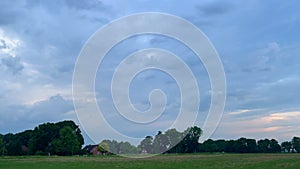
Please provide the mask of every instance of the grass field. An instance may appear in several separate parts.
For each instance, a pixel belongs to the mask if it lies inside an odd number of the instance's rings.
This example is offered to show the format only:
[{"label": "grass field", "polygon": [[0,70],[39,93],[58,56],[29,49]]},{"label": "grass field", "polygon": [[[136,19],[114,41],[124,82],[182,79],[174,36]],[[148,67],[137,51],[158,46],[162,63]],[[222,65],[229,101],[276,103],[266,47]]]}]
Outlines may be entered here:
[{"label": "grass field", "polygon": [[284,168],[293,169],[300,169],[300,154],[197,154],[193,155],[189,154],[190,155],[162,155],[149,158],[139,159],[134,159],[114,156],[106,157],[0,157],[0,169],[96,169],[100,168],[111,169],[115,168],[134,169],[191,169],[195,168],[208,169],[227,169],[231,168],[238,169],[280,169]]}]

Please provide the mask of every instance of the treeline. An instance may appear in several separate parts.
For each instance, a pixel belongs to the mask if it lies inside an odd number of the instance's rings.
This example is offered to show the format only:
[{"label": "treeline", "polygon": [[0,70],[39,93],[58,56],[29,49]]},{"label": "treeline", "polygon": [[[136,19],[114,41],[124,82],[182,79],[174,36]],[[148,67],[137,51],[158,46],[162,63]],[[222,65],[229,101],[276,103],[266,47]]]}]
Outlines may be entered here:
[{"label": "treeline", "polygon": [[171,129],[163,133],[160,130],[154,137],[150,136],[145,137],[140,143],[137,147],[132,145],[127,142],[118,142],[114,140],[104,140],[98,145],[98,149],[101,154],[107,153],[107,151],[113,154],[140,154],[138,153],[146,154],[150,154],[173,153],[192,153],[197,152],[198,148],[197,148],[199,144],[198,141],[202,133],[202,131],[200,128],[195,126],[187,129],[183,132],[179,132],[175,129]]},{"label": "treeline", "polygon": [[[262,139],[257,141],[254,139],[245,138],[243,137],[236,140],[215,140],[209,139],[202,143],[199,143],[198,141],[202,133],[202,131],[199,127],[196,126],[189,128],[182,132],[180,132],[175,129],[170,129],[165,132],[164,133],[160,131],[154,136],[146,136],[140,143],[136,148],[128,142],[126,148],[120,148],[120,144],[116,141],[104,140],[99,145],[100,150],[107,150],[115,154],[132,154],[136,153],[149,154],[161,154],[192,153],[213,152],[236,153],[269,153],[292,152],[296,152],[300,153],[300,137],[295,137],[290,141],[286,141],[280,144],[277,140],[273,139]],[[106,147],[105,149],[101,148],[102,147]]]},{"label": "treeline", "polygon": [[270,153],[291,152],[296,152],[300,153],[300,138],[296,137],[293,138],[292,141],[286,141],[280,144],[279,144],[277,140],[273,139],[263,139],[256,141],[255,139],[251,139],[242,137],[236,140],[215,140],[215,141],[210,139],[205,141],[205,142],[198,145],[198,152],[216,152],[237,153]]},{"label": "treeline", "polygon": [[198,152],[199,141],[198,143],[198,141],[202,133],[202,131],[199,127],[196,126],[188,128],[184,131],[180,132],[175,129],[170,129],[168,130],[164,133],[160,131],[153,137],[151,136],[146,136],[144,140],[142,140],[138,147],[140,149],[140,153],[151,153],[149,154],[156,153],[154,154],[163,153],[194,153]]},{"label": "treeline", "polygon": [[199,139],[202,134],[202,130],[196,126],[188,128],[184,131],[180,132],[175,129],[170,129],[164,132],[159,131],[155,136],[146,136],[137,147],[127,142],[120,142],[113,140],[104,140],[98,145],[89,145],[82,149],[82,145],[84,144],[84,140],[78,125],[77,125],[72,121],[63,121],[56,123],[48,123],[42,124],[34,128],[34,130],[28,130],[15,134],[10,134],[0,135],[0,155],[75,155],[92,154],[96,155],[103,154],[162,154],[191,153],[212,152],[239,153],[268,153],[291,152],[296,152],[300,153],[300,137],[295,137],[290,141],[286,141],[280,144],[274,139],[264,139],[256,141],[255,139],[243,138],[243,137],[236,140],[213,140],[209,139],[202,143],[199,143]]},{"label": "treeline", "polygon": [[[106,153],[113,154],[138,154],[140,153],[139,148],[133,145],[126,141],[124,143],[123,141],[119,142],[115,140],[104,140],[99,144],[97,149],[99,153],[103,155],[104,154],[108,154]],[[85,150],[86,154],[90,154],[90,152],[86,151]]]},{"label": "treeline", "polygon": [[81,152],[81,148],[84,143],[84,139],[78,126],[72,121],[63,121],[56,123],[48,123],[42,124],[34,128],[34,130],[28,130],[15,134],[10,133],[5,135],[0,135],[0,155],[69,155],[78,154]]}]

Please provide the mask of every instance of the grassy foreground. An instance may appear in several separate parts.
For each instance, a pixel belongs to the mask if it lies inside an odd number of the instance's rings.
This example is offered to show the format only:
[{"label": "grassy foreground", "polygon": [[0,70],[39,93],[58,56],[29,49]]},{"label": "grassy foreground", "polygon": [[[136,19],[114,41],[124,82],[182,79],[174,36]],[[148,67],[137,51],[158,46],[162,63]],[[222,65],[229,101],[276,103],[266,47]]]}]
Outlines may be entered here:
[{"label": "grassy foreground", "polygon": [[238,169],[280,169],[284,168],[293,169],[300,169],[300,154],[197,154],[193,155],[189,154],[187,155],[162,155],[149,158],[135,159],[114,156],[106,157],[0,157],[0,169],[95,169],[106,168],[143,169],[185,169],[201,168],[206,169],[227,169],[231,168]]}]

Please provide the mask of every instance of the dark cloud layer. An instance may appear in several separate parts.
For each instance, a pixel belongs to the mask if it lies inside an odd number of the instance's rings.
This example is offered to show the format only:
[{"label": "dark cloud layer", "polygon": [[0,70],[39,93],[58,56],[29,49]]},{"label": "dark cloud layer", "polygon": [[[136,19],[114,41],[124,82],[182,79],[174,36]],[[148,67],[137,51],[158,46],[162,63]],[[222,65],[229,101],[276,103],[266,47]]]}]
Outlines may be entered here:
[{"label": "dark cloud layer", "polygon": [[216,16],[225,14],[229,12],[234,9],[234,4],[230,3],[231,2],[219,1],[214,1],[216,2],[211,2],[207,4],[201,5],[199,5],[196,7],[200,14],[203,14],[204,16],[208,16],[208,17],[212,16]]},{"label": "dark cloud layer", "polygon": [[[171,1],[105,1],[93,0],[89,1],[63,0],[46,1],[42,0],[1,0],[0,9],[0,133],[18,131],[35,126],[41,122],[61,120],[67,118],[73,118],[74,114],[67,114],[73,111],[71,95],[72,75],[77,56],[87,39],[102,26],[117,17],[131,14],[135,12],[166,12],[183,17],[200,27],[212,42],[218,51],[226,72],[228,97],[224,124],[228,124],[226,131],[221,129],[216,134],[222,135],[237,136],[233,131],[240,125],[235,117],[239,119],[266,116],[277,111],[284,112],[290,109],[300,111],[298,96],[299,86],[300,63],[299,56],[300,51],[299,40],[299,1],[292,1],[284,2],[273,0],[274,4],[268,1],[210,1],[206,2],[196,1]],[[173,42],[164,37],[133,39],[134,45],[128,43],[110,54],[111,59],[104,67],[109,69],[99,83],[108,84],[110,80],[108,74],[112,73],[111,67],[118,65],[117,61],[121,61],[123,56],[139,48],[152,47],[163,47],[179,55],[200,76],[204,76],[205,69],[198,65],[198,60],[190,56],[192,52]],[[156,74],[150,74],[143,79],[151,86],[157,78]],[[206,109],[211,98],[203,94],[202,103]],[[135,100],[144,106],[149,103],[144,101],[147,97]],[[203,87],[205,92],[209,86],[199,80],[200,88]],[[162,83],[167,91],[174,82]],[[20,43],[11,45],[10,39],[17,39]],[[239,112],[246,112],[233,117],[227,114]],[[143,85],[136,85],[137,91],[143,91]],[[109,93],[101,93],[104,101]],[[135,92],[132,96],[140,96],[140,92]],[[159,83],[167,79],[158,79]]]},{"label": "dark cloud layer", "polygon": [[53,122],[65,119],[74,119],[74,114],[66,114],[74,109],[73,108],[72,101],[66,100],[60,95],[55,95],[46,100],[41,101],[36,103],[32,105],[20,105],[12,103],[11,104],[1,105],[0,112],[1,119],[0,123],[1,133],[16,132],[32,128],[37,124],[46,122],[53,121]]}]

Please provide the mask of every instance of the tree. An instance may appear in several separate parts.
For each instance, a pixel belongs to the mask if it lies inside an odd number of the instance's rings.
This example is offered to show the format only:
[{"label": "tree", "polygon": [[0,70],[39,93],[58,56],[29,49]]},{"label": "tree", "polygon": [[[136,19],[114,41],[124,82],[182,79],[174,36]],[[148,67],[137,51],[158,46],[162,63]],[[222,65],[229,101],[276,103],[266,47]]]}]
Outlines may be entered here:
[{"label": "tree", "polygon": [[[30,154],[40,154],[44,155],[48,154],[67,155],[71,155],[75,153],[79,153],[79,151],[84,142],[83,137],[79,128],[73,121],[61,121],[63,122],[53,123],[45,123],[38,126],[32,131],[30,139],[28,141],[28,145]],[[71,140],[67,140],[67,138],[74,138]],[[30,131],[29,133],[26,135],[29,135]]]},{"label": "tree", "polygon": [[201,145],[200,151],[207,152],[216,152],[218,151],[218,147],[216,143],[211,139],[207,139],[209,140],[204,141]]},{"label": "tree", "polygon": [[257,148],[257,144],[255,139],[246,139],[247,149],[247,153],[256,153],[258,151]]},{"label": "tree", "polygon": [[146,136],[144,140],[142,140],[139,146],[143,154],[144,153],[149,153],[149,154],[153,153],[153,137],[151,136]]},{"label": "tree", "polygon": [[286,141],[284,142],[282,142],[281,147],[283,152],[289,152],[287,153],[291,152],[292,146],[292,142]]},{"label": "tree", "polygon": [[259,152],[264,153],[270,153],[270,140],[269,139],[265,139],[263,140],[259,140],[258,142],[258,146]]},{"label": "tree", "polygon": [[102,144],[107,143],[109,148],[109,153],[118,154],[137,154],[139,152],[137,147],[136,147],[132,145],[128,142],[120,142],[120,143],[115,140],[106,140],[108,139],[101,141],[102,145],[101,143],[102,146],[98,151],[105,153],[105,146],[107,145],[104,145],[104,148]]},{"label": "tree", "polygon": [[248,139],[243,137],[239,139],[236,142],[236,148],[235,152],[242,153],[253,153],[257,152],[257,147],[256,140],[252,139]]},{"label": "tree", "polygon": [[199,127],[195,126],[190,128],[189,128],[184,131],[184,136],[185,134],[184,140],[183,138],[182,143],[184,147],[183,152],[186,153],[193,153],[197,151],[197,148],[199,143],[198,141],[202,133],[202,131]]},{"label": "tree", "polygon": [[115,140],[110,141],[112,140],[104,140],[101,142],[105,142],[108,143],[109,147],[110,153],[116,154],[120,154],[120,143],[119,143]]},{"label": "tree", "polygon": [[157,135],[155,137],[153,141],[153,152],[156,153],[163,153],[168,150],[167,149],[167,148],[169,145],[170,144],[167,136],[160,131],[159,131]]},{"label": "tree", "polygon": [[225,152],[226,151],[227,143],[225,140],[218,140],[216,141],[215,142],[215,143],[217,147],[217,152]]},{"label": "tree", "polygon": [[31,130],[28,130],[24,131],[20,133],[15,134],[19,139],[20,141],[22,150],[21,151],[21,155],[28,155],[30,153],[29,150],[29,143],[30,137],[31,139],[33,135],[33,131]]},{"label": "tree", "polygon": [[132,145],[128,142],[120,142],[119,145],[120,148],[119,153],[122,154],[136,154],[138,153],[138,149],[134,146]]},{"label": "tree", "polygon": [[182,139],[183,138],[183,134],[179,132],[176,129],[172,128],[174,129],[170,129],[165,132],[165,134],[168,140],[169,144],[168,146],[167,146],[169,150],[167,151],[170,153],[178,153],[179,151],[179,145],[178,145]]},{"label": "tree", "polygon": [[238,148],[239,150],[237,142],[234,140],[229,140],[227,141],[226,142],[226,148],[225,152],[231,152],[229,153],[238,152]]},{"label": "tree", "polygon": [[292,142],[293,149],[297,151],[299,154],[300,152],[300,138],[298,137],[293,137]]},{"label": "tree", "polygon": [[258,142],[258,146],[259,152],[264,153],[270,153],[270,140],[269,139],[265,139],[263,140],[259,140]]},{"label": "tree", "polygon": [[248,151],[247,148],[247,139],[243,137],[241,138],[240,138],[236,141],[237,145],[237,152],[240,153],[246,153]]},{"label": "tree", "polygon": [[276,153],[281,151],[281,148],[277,141],[274,139],[268,140],[270,139],[265,139],[263,140],[259,140],[258,143],[258,148],[259,152],[264,153]]},{"label": "tree", "polygon": [[56,139],[51,142],[52,145],[56,154],[63,155],[73,155],[74,153],[78,153],[81,148],[81,146],[74,131],[71,127],[67,126],[66,126],[59,130],[59,139]]},{"label": "tree", "polygon": [[51,154],[55,153],[50,150],[54,150],[48,146],[52,146],[49,143],[56,139],[58,139],[59,135],[59,132],[60,128],[53,123],[45,123],[38,126],[33,130],[33,134],[29,141],[29,146],[30,154],[35,154],[38,152],[42,154],[48,154],[49,151]]},{"label": "tree", "polygon": [[110,150],[109,149],[109,144],[107,142],[103,141],[98,145],[98,150],[102,155],[106,155]]},{"label": "tree", "polygon": [[271,139],[270,144],[271,153],[276,153],[281,152],[281,147],[278,142],[277,140],[273,139]]},{"label": "tree", "polygon": [[19,137],[11,133],[9,133],[3,136],[3,141],[5,145],[5,148],[7,152],[7,155],[14,155],[12,156],[18,155],[22,155],[21,150],[22,152],[21,147],[22,146],[19,138]]},{"label": "tree", "polygon": [[6,151],[4,139],[3,141],[3,135],[0,134],[0,152],[1,156],[4,156]]},{"label": "tree", "polygon": [[81,146],[84,144],[84,139],[81,133],[81,131],[78,125],[76,125],[73,121],[67,120],[60,122],[54,124],[60,129],[61,129],[66,126],[67,126],[71,127],[74,133],[76,134],[77,138],[78,141]]}]

